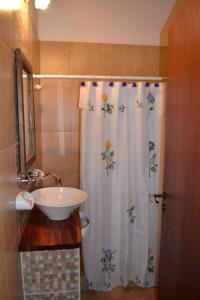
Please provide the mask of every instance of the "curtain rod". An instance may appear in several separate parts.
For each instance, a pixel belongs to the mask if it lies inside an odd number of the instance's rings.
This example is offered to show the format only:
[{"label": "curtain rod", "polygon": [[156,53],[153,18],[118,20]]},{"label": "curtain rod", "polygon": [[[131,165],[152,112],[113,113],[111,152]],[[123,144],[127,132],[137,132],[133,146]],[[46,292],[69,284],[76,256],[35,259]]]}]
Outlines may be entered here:
[{"label": "curtain rod", "polygon": [[167,79],[167,77],[152,77],[134,76],[101,76],[83,75],[38,75],[34,74],[33,77],[33,78],[40,79],[63,79],[82,80],[109,80],[116,80],[139,81],[162,81]]}]

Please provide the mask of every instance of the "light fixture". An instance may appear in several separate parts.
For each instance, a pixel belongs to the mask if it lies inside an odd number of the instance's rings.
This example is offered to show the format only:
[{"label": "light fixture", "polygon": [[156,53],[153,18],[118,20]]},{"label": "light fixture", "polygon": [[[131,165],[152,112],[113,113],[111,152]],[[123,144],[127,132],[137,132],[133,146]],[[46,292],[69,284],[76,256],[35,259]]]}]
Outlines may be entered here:
[{"label": "light fixture", "polygon": [[17,10],[21,8],[22,6],[22,0],[0,0],[0,10]]},{"label": "light fixture", "polygon": [[44,10],[47,9],[50,3],[50,0],[35,0],[35,8],[38,9]]}]

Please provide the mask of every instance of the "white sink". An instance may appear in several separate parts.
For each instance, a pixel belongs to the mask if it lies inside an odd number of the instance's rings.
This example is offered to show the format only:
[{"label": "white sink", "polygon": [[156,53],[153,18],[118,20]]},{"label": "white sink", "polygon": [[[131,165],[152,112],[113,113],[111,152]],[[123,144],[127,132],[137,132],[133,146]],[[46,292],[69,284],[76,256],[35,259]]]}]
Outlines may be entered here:
[{"label": "white sink", "polygon": [[47,187],[49,188],[44,188],[38,189],[32,192],[33,198],[34,198],[34,202],[39,208],[49,219],[56,220],[60,220],[68,218],[71,214],[75,208],[79,207],[81,204],[85,202],[88,196],[87,193],[79,189],[72,188],[66,187]]}]

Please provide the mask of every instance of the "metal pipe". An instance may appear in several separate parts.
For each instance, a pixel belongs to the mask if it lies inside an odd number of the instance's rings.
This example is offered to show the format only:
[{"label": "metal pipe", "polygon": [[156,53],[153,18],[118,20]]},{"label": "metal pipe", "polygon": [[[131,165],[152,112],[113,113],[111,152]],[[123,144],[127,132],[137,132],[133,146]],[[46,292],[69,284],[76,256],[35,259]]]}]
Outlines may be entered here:
[{"label": "metal pipe", "polygon": [[57,185],[62,186],[62,182],[61,178],[54,173],[52,172],[47,172],[49,173],[45,173],[44,176],[39,179],[42,180],[50,176],[52,177]]},{"label": "metal pipe", "polygon": [[33,78],[38,79],[61,79],[80,80],[91,80],[108,81],[113,80],[120,81],[124,80],[131,81],[162,81],[167,80],[167,77],[152,77],[134,76],[102,76],[84,75],[41,75],[43,74],[39,75],[34,74],[33,77]]}]

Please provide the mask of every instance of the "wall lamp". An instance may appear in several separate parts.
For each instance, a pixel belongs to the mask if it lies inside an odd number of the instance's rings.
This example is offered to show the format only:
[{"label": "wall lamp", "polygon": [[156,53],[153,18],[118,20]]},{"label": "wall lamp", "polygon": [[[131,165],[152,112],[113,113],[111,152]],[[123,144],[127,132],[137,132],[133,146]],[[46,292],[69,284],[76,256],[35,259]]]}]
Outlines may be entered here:
[{"label": "wall lamp", "polygon": [[0,0],[0,10],[17,10],[21,8],[22,8],[23,2],[22,0]]},{"label": "wall lamp", "polygon": [[[25,1],[26,0],[0,0],[0,10],[18,10],[22,8]],[[52,0],[35,0],[35,8],[38,9],[43,10],[47,9],[50,4],[50,1]]]},{"label": "wall lamp", "polygon": [[43,10],[47,9],[50,3],[50,0],[35,0],[35,8],[38,9]]}]

